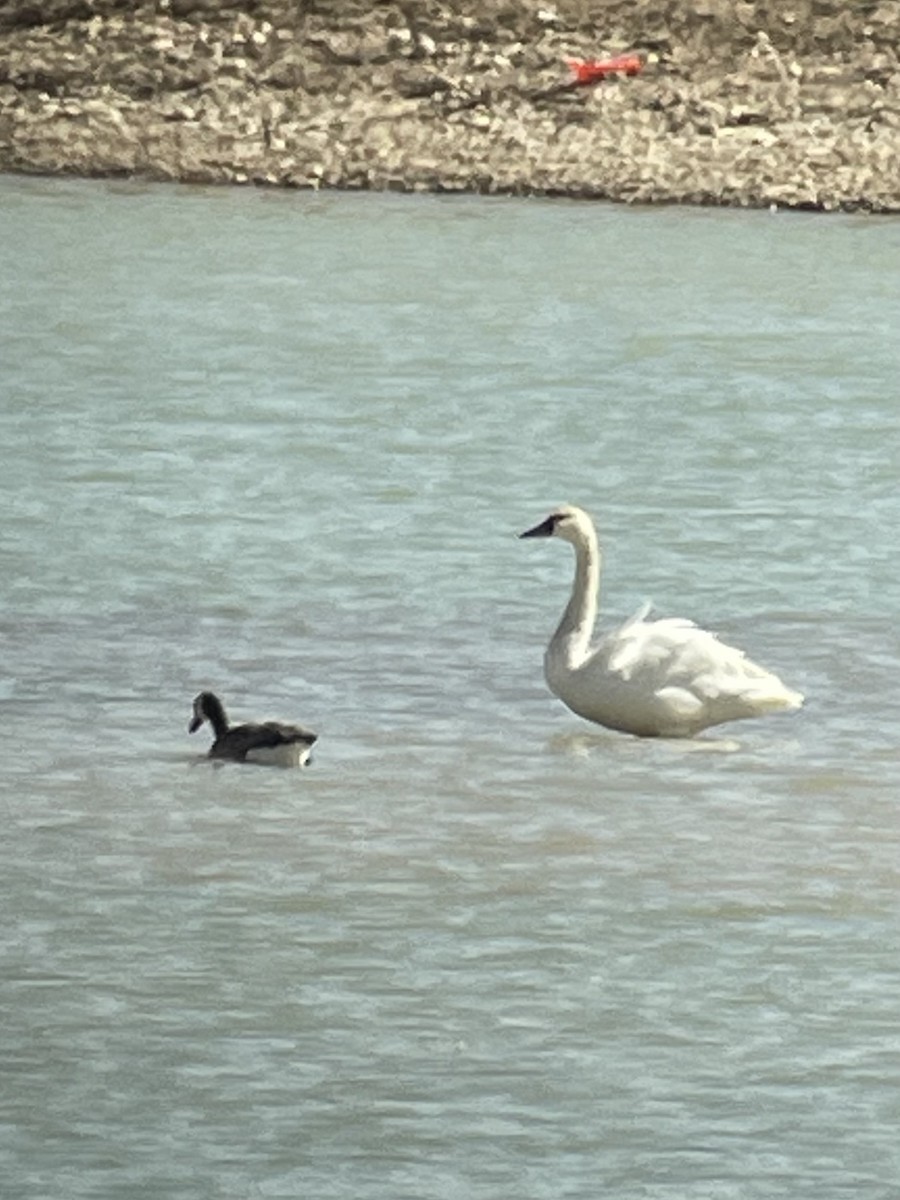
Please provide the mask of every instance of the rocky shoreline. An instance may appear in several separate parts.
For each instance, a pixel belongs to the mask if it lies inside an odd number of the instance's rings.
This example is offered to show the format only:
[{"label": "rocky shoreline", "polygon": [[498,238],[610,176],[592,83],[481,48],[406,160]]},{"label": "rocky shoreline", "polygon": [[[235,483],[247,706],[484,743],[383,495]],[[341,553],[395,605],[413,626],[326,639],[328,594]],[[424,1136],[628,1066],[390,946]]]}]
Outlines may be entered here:
[{"label": "rocky shoreline", "polygon": [[[142,5],[122,0],[52,0],[41,3],[0,2],[0,170],[282,186],[537,194],[614,200],[900,212],[900,0],[845,5],[841,0],[557,0],[444,0],[436,5],[413,0],[245,0],[240,4],[167,0]],[[582,87],[575,83],[565,59],[602,57],[638,52],[644,70]]]}]

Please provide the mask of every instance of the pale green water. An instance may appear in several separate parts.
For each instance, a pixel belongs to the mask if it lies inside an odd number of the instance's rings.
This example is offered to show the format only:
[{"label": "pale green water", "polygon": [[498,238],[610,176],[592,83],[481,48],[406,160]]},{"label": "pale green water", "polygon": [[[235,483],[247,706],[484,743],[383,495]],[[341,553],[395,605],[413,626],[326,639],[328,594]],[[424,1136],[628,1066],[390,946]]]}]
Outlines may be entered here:
[{"label": "pale green water", "polygon": [[[900,518],[900,224],[885,221],[506,201],[214,191],[0,178],[0,490],[2,798],[0,972],[0,1179],[16,1200],[269,1200],[451,1200],[893,1198],[900,1176],[900,738],[897,535]],[[585,726],[545,692],[540,658],[566,597],[572,567],[567,547],[514,539],[561,499],[595,511],[607,551],[603,608],[613,621],[645,599],[722,631],[809,695],[803,714],[732,726],[690,745],[639,741]],[[238,717],[293,717],[321,731],[315,765],[305,773],[210,767],[186,732],[192,695],[205,685],[220,690]]]}]

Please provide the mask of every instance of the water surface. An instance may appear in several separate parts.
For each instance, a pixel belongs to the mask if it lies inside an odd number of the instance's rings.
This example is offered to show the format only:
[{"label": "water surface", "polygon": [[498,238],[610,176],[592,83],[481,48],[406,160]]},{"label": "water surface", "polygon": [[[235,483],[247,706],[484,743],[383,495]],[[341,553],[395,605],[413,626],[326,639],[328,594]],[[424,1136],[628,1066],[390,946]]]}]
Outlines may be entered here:
[{"label": "water surface", "polygon": [[[892,221],[483,199],[274,193],[9,178],[0,179],[0,495],[3,884],[0,1171],[17,1199],[316,1197],[321,1200],[649,1197],[661,1200],[892,1197],[900,1174],[898,635],[900,225]],[[621,619],[645,600],[722,632],[809,695],[803,713],[727,727],[689,743],[642,742],[583,724],[546,693],[540,659],[570,586],[569,549],[514,538],[563,499],[594,511],[605,547],[604,620]],[[185,731],[194,693],[215,688],[238,716],[297,719],[321,732],[314,765],[304,773],[209,765]]]}]

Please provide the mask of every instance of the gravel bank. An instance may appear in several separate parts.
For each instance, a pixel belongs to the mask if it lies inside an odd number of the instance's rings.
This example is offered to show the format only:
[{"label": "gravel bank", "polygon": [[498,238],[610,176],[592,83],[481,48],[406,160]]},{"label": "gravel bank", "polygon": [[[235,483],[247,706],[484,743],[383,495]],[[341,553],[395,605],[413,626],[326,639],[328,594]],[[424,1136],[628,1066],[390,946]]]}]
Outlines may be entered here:
[{"label": "gravel bank", "polygon": [[[626,200],[900,212],[900,0],[848,5],[837,0],[726,2],[722,0],[558,0],[447,0],[443,3],[264,0],[237,4],[167,0],[148,6],[115,0],[54,0],[40,5],[13,0],[0,6],[0,169],[87,175],[135,175],[155,179],[322,187],[541,194]],[[626,51],[641,53],[643,72],[588,86],[575,86],[564,59],[602,57]]]}]

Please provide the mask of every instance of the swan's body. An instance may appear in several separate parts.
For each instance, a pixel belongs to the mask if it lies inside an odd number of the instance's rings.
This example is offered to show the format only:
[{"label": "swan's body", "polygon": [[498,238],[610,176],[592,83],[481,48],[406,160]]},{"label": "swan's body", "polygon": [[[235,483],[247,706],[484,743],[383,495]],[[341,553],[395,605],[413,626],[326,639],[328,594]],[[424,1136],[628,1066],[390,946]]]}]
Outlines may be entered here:
[{"label": "swan's body", "polygon": [[208,753],[209,758],[288,767],[303,766],[308,760],[317,735],[301,727],[272,721],[230,726],[222,703],[216,695],[210,692],[202,692],[194,700],[192,717],[188,729],[189,733],[195,733],[205,721],[209,721],[214,731],[214,741]]},{"label": "swan's body", "polygon": [[575,713],[592,722],[635,735],[687,737],[715,724],[781,710],[798,709],[803,703],[802,695],[787,688],[775,675],[749,660],[742,651],[720,642],[716,636],[681,618],[647,620],[649,604],[592,647],[600,573],[600,553],[593,522],[585,511],[566,504],[520,537],[559,537],[573,544],[576,557],[575,579],[569,603],[544,655],[545,676],[550,690]]}]

